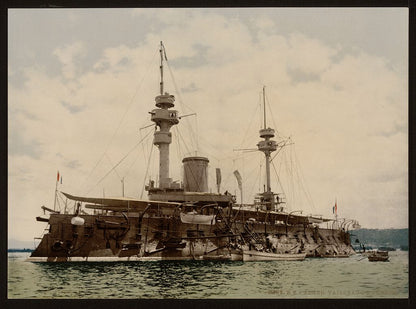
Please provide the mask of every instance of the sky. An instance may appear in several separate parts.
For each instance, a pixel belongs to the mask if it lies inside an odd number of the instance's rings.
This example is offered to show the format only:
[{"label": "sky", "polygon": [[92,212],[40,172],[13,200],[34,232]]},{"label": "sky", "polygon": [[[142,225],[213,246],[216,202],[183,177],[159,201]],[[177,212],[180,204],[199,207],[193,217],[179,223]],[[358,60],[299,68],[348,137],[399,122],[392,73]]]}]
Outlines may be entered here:
[{"label": "sky", "polygon": [[[125,196],[146,199],[143,184],[151,179],[157,180],[158,149],[151,146],[153,128],[148,112],[155,108],[154,99],[159,93],[159,43],[163,40],[168,60],[164,67],[165,91],[176,96],[175,108],[180,115],[197,114],[183,118],[172,130],[173,140],[170,149],[170,175],[175,180],[182,180],[181,159],[192,154],[209,158],[209,189],[216,193],[215,168],[222,168],[221,192],[227,190],[241,198],[233,171],[238,169],[243,179],[243,201],[251,203],[256,192],[262,191],[264,182],[264,154],[237,149],[255,149],[260,139],[258,131],[263,123],[262,89],[265,85],[267,126],[276,129],[276,141],[290,140],[272,160],[272,190],[284,194],[286,211],[304,210],[304,214],[310,213],[333,217],[332,208],[337,202],[338,217],[357,219],[363,228],[404,228],[408,226],[408,9],[404,8],[224,8],[219,9],[9,9],[8,17],[8,239],[28,241],[40,235],[45,227],[43,223],[36,222],[35,217],[42,214],[41,206],[54,207],[57,170],[63,178],[57,189],[74,195],[103,196],[121,196],[123,178]],[[57,206],[63,207],[63,199]]]}]

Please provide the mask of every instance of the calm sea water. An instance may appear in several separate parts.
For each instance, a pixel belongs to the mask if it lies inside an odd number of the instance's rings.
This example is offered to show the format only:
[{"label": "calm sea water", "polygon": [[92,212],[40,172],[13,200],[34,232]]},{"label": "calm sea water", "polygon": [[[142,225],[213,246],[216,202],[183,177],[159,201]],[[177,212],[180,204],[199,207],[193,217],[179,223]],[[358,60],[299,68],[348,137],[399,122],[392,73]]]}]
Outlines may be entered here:
[{"label": "calm sea water", "polygon": [[118,263],[38,263],[24,262],[29,253],[8,253],[8,298],[33,298],[37,299],[54,298],[171,298],[345,298],[408,298],[408,253],[402,251],[390,252],[390,262],[371,262],[359,255],[341,259],[307,259],[303,261],[235,262],[227,261],[165,261]]}]

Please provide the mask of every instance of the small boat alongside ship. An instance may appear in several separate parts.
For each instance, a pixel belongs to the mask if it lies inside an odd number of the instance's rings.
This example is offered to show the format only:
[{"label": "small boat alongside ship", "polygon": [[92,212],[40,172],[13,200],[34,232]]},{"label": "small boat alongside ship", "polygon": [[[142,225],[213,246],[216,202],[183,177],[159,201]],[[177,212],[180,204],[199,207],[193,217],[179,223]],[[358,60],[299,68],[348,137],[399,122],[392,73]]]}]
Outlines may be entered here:
[{"label": "small boat alongside ship", "polygon": [[288,253],[280,254],[269,252],[260,251],[254,250],[244,250],[242,251],[243,257],[243,261],[303,261],[306,257],[306,253],[292,253],[294,254]]},{"label": "small boat alongside ship", "polygon": [[[183,178],[181,182],[171,180],[169,173],[169,146],[172,142],[171,128],[179,123],[181,117],[174,107],[175,97],[164,91],[163,65],[166,60],[164,45],[160,43],[160,67],[161,73],[160,94],[155,97],[155,107],[150,113],[155,126],[153,144],[159,149],[159,173],[157,181],[151,179],[145,187],[149,198],[145,200],[125,197],[116,198],[78,196],[55,190],[57,195],[67,198],[63,209],[41,208],[49,212],[48,216],[37,217],[37,221],[48,222],[48,227],[28,260],[38,262],[107,261],[186,260],[293,261],[300,261],[308,257],[347,257],[356,253],[351,245],[348,227],[358,227],[358,221],[345,219],[340,225],[336,220],[318,215],[304,215],[285,210],[282,194],[274,193],[271,188],[270,166],[272,153],[286,146],[287,141],[275,142],[275,130],[266,125],[265,91],[263,87],[264,123],[259,132],[260,138],[256,149],[264,154],[266,183],[263,192],[257,194],[256,200],[251,204],[238,203],[235,195],[219,192],[221,177],[220,170],[216,169],[218,193],[209,192],[207,172],[209,159],[201,156],[191,156],[183,158]],[[241,175],[234,171],[240,190],[241,186]],[[74,211],[70,211],[72,202]]]}]

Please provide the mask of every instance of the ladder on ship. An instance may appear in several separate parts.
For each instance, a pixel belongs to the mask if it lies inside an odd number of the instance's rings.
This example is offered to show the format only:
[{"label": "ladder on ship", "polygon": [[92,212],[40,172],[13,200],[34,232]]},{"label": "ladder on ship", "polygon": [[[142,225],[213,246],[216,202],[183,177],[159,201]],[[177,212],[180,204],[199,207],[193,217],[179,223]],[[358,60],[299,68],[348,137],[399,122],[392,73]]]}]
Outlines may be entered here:
[{"label": "ladder on ship", "polygon": [[251,228],[250,228],[248,223],[245,223],[244,226],[244,230],[248,235],[250,238],[251,239],[255,241],[255,242],[260,244],[264,244],[264,241],[262,237]]},{"label": "ladder on ship", "polygon": [[221,208],[218,208],[216,215],[216,221],[217,227],[221,234],[228,235],[236,236],[231,227],[231,226],[228,221],[227,216],[226,216]]}]

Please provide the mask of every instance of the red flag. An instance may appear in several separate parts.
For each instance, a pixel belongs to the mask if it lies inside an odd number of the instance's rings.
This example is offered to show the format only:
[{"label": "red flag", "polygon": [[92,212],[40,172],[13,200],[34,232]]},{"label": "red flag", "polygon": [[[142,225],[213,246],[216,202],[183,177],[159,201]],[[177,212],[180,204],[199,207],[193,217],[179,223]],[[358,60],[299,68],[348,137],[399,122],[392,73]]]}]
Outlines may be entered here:
[{"label": "red flag", "polygon": [[337,214],[337,202],[335,202],[335,207],[334,205],[335,209],[335,214]]},{"label": "red flag", "polygon": [[59,174],[59,170],[57,173],[57,182],[59,182],[60,175]]}]

